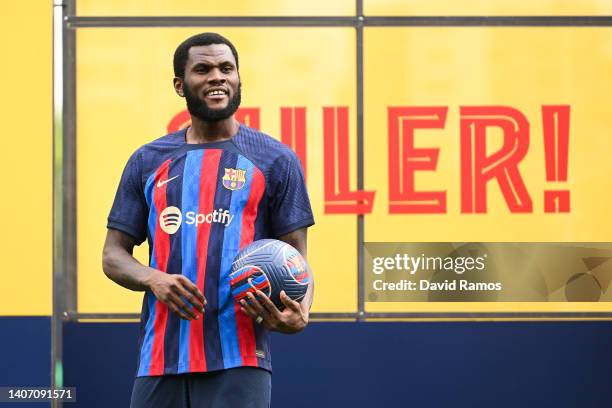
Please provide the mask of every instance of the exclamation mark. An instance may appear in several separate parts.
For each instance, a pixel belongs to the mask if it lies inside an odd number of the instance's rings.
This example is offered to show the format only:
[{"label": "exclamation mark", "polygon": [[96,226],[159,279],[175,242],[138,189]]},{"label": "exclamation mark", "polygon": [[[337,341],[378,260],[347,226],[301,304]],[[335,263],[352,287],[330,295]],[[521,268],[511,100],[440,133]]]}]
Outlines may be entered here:
[{"label": "exclamation mark", "polygon": [[[568,178],[569,121],[570,117],[570,105],[554,105],[552,106],[542,106],[542,110],[545,156],[546,172],[546,181],[555,183],[567,182]],[[565,190],[554,189],[544,191],[544,213],[566,213],[570,212],[570,190]]]}]

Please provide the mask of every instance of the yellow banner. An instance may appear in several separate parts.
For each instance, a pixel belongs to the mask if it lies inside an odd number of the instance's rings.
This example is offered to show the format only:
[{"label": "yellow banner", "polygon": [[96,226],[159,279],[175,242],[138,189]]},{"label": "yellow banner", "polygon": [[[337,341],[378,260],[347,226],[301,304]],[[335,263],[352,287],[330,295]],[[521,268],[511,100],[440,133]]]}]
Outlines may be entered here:
[{"label": "yellow banner", "polygon": [[3,215],[2,225],[4,232],[0,242],[0,256],[2,260],[0,291],[0,316],[50,316],[52,312],[53,213],[52,206],[53,165],[52,68],[52,2],[38,0],[30,2],[12,2],[3,4],[0,16],[0,44],[5,62],[0,65],[0,86],[3,96],[0,106],[3,136],[0,140],[0,149],[4,154],[0,166],[2,177],[2,196],[0,211]]},{"label": "yellow banner", "polygon": [[[612,124],[607,105],[608,91],[605,85],[612,62],[608,49],[612,41],[612,29],[595,28],[366,28],[365,40],[365,187],[377,193],[373,211],[365,217],[365,242],[606,242],[612,239],[612,217],[607,209],[612,205],[609,152],[612,148],[612,141],[604,136]],[[565,305],[523,302],[516,303],[437,303],[367,303],[367,311],[556,311],[611,310],[610,303],[574,303]]]},{"label": "yellow banner", "polygon": [[[123,167],[131,153],[141,145],[165,134],[167,129],[184,125],[184,100],[176,95],[172,86],[172,55],[179,42],[200,31],[192,29],[88,29],[77,32],[77,78],[78,268],[78,307],[80,312],[137,312],[143,294],[129,292],[106,278],[101,269],[100,258],[106,230],[106,221]],[[241,80],[243,84],[242,119],[279,139],[284,135],[289,140],[305,140],[307,183],[317,225],[308,232],[309,261],[314,271],[317,296],[312,310],[331,312],[353,312],[357,310],[357,221],[353,214],[340,214],[330,217],[324,215],[323,151],[322,146],[324,107],[345,106],[351,126],[346,134],[351,147],[348,165],[356,169],[355,147],[356,95],[355,39],[354,30],[349,28],[288,29],[274,28],[236,28],[219,30],[233,42],[239,51]],[[147,251],[145,243],[137,251],[140,261],[147,263]]]},{"label": "yellow banner", "polygon": [[[606,112],[608,92],[604,85],[612,62],[606,46],[612,41],[612,29],[531,28],[377,29],[366,30],[365,67],[366,122],[365,143],[365,189],[377,190],[373,213],[366,216],[366,241],[455,242],[511,241],[522,242],[561,242],[610,241],[612,237],[612,218],[607,210],[612,203],[609,152],[612,148],[612,140],[602,136],[612,124],[612,119]],[[395,47],[382,47],[393,37]],[[389,81],[380,82],[383,74]]]},{"label": "yellow banner", "polygon": [[[355,312],[357,308],[357,214],[363,214],[366,242],[607,242],[612,236],[610,161],[612,142],[606,135],[612,124],[606,83],[612,67],[612,30],[605,28],[472,28],[366,28],[364,35],[364,190],[357,189],[356,80],[355,30],[351,28],[235,28],[218,30],[234,42],[240,54],[244,96],[239,118],[291,145],[302,159],[317,223],[309,235],[309,256],[316,279],[315,312]],[[100,254],[105,233],[105,220],[125,161],[138,146],[186,124],[184,101],[176,96],[172,87],[171,57],[178,43],[200,30],[172,28],[77,30],[78,282],[80,312],[138,312],[141,294],[129,293],[108,280],[100,269]],[[611,311],[610,303],[469,302],[439,303],[367,302],[367,311],[446,311]],[[146,263],[146,249],[140,247],[138,257]]]}]

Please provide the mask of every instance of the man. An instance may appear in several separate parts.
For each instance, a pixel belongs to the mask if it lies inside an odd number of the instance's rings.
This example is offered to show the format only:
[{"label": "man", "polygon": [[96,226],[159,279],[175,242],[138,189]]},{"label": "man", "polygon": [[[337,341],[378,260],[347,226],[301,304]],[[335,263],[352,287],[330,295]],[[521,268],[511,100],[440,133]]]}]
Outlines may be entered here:
[{"label": "man", "polygon": [[[174,87],[178,95],[185,98],[192,122],[190,127],[160,138],[138,149],[127,162],[108,220],[108,229],[103,256],[103,268],[109,278],[130,290],[145,291],[142,309],[139,361],[131,402],[132,408],[147,407],[267,407],[270,403],[270,369],[269,330],[295,334],[307,326],[313,293],[312,282],[301,304],[291,300],[283,291],[281,298],[286,307],[281,311],[261,292],[239,305],[235,304],[229,291],[229,271],[238,251],[253,240],[275,238],[288,242],[306,256],[307,229],[314,221],[299,161],[291,150],[269,136],[239,124],[233,116],[242,99],[238,55],[231,41],[215,33],[203,33],[189,38],[179,45],[174,56]],[[146,239],[149,245],[150,266],[141,265],[132,255],[133,247]]]}]

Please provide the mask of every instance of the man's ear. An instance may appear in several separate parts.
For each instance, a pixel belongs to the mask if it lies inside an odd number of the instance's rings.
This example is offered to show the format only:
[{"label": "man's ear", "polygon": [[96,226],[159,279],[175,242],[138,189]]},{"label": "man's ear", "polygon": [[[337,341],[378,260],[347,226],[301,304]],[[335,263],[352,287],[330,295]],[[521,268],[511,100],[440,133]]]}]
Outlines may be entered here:
[{"label": "man's ear", "polygon": [[173,80],[173,84],[175,89],[175,91],[180,97],[184,97],[183,86],[183,81],[181,78],[177,77],[176,76]]}]

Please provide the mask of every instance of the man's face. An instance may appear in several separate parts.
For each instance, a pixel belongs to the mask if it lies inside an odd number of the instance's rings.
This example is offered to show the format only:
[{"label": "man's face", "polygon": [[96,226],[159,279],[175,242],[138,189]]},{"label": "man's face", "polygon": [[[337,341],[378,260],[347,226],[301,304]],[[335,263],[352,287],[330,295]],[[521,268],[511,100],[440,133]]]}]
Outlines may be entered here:
[{"label": "man's face", "polygon": [[212,45],[191,47],[185,69],[185,75],[181,85],[183,94],[186,99],[188,109],[191,114],[203,121],[218,121],[231,117],[239,107],[241,100],[241,84],[235,60],[230,48],[224,44],[210,44]]}]

